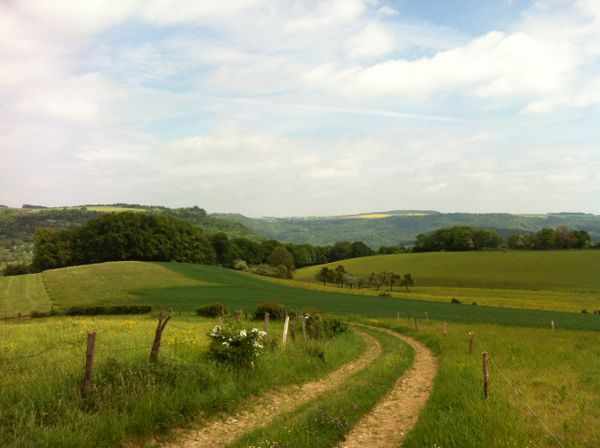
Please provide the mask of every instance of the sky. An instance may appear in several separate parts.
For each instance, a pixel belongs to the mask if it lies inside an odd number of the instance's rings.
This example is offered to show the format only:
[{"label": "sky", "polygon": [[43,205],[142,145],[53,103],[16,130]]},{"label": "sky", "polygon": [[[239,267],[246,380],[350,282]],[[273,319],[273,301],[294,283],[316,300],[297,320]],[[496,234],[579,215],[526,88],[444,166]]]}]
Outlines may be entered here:
[{"label": "sky", "polygon": [[125,202],[179,207],[196,205],[210,212],[237,212],[250,216],[337,215],[372,211],[423,209],[456,212],[538,213],[568,211],[600,213],[600,0],[561,1],[491,0],[405,1],[363,0],[0,0],[0,204],[19,206],[24,203],[53,206]]}]

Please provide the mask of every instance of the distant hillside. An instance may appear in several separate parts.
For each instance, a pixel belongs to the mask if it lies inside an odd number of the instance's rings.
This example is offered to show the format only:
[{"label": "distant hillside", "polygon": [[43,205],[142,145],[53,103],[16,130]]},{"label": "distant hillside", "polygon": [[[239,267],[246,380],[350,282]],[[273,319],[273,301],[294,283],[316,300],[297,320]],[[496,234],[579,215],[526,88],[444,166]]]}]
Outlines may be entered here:
[{"label": "distant hillside", "polygon": [[262,237],[275,239],[286,242],[318,244],[332,244],[337,241],[343,240],[364,242],[373,248],[377,248],[382,245],[411,244],[418,234],[432,231],[439,228],[460,225],[479,227],[497,231],[504,237],[517,232],[534,232],[544,227],[567,226],[574,229],[588,231],[594,242],[600,241],[600,215],[577,213],[570,213],[515,215],[503,213],[477,214],[469,213],[443,213],[432,211],[422,211],[410,210],[367,213],[356,215],[328,217],[284,218],[266,218],[256,219],[237,214],[216,214],[215,216],[241,224]]},{"label": "distant hillside", "polygon": [[93,219],[107,213],[117,213],[127,211],[135,211],[179,217],[210,233],[224,232],[233,237],[243,236],[247,238],[256,239],[256,235],[240,223],[208,215],[204,209],[197,207],[179,208],[175,209],[159,206],[146,206],[135,204],[113,204],[109,205],[94,205],[52,208],[38,206],[26,205],[22,208],[16,208],[0,207],[0,269],[4,263],[17,262],[31,262],[32,238],[37,228],[47,228],[68,229],[80,226]]}]

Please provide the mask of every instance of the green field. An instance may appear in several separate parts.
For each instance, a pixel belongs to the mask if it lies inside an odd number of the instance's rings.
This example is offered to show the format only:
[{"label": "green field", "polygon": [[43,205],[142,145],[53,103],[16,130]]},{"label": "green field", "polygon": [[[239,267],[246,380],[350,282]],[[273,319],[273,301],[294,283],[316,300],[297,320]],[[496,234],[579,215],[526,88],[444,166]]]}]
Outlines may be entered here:
[{"label": "green field", "polygon": [[[115,262],[46,271],[44,275],[53,305],[59,310],[74,305],[114,304],[123,303],[145,303],[161,309],[188,312],[195,310],[198,306],[216,302],[226,303],[230,308],[252,311],[259,302],[274,301],[284,303],[290,310],[300,310],[310,307],[341,315],[358,315],[370,317],[395,316],[397,312],[423,318],[426,311],[432,319],[466,322],[498,323],[508,325],[539,327],[547,327],[552,319],[561,328],[600,330],[600,317],[596,315],[565,312],[450,304],[442,302],[349,294],[335,290],[325,291],[298,287],[299,283],[283,281],[266,281],[265,278],[217,267],[182,263],[161,263]],[[39,299],[34,296],[26,299],[34,302]]]},{"label": "green field", "polygon": [[47,311],[51,309],[51,302],[44,286],[42,274],[28,274],[30,275],[0,277],[0,317],[13,317],[19,314],[28,315],[32,310]]},{"label": "green field", "polygon": [[[432,321],[420,323],[418,333],[413,330],[412,323],[402,319],[400,328],[394,319],[379,321],[384,325],[414,336],[428,343],[438,354],[440,363],[434,390],[416,426],[402,447],[409,448],[434,447],[539,447],[556,448],[560,446],[548,434],[543,425],[567,448],[600,447],[600,335],[596,332],[574,331],[553,331],[549,329],[515,328],[494,325],[450,323],[447,337],[442,337],[441,322]],[[482,398],[482,351],[487,351],[493,361],[490,367],[491,395],[487,401]],[[476,340],[474,353],[469,353],[469,331],[474,331]],[[532,414],[525,403],[540,416],[540,420]]]},{"label": "green field", "polygon": [[[277,347],[282,328],[279,322],[271,322],[271,335],[265,345],[265,349],[252,372],[239,372],[205,357],[209,340],[207,334],[216,322],[196,316],[175,316],[166,327],[157,365],[149,365],[148,358],[156,324],[155,318],[135,316],[82,318],[55,317],[0,325],[0,447],[89,447],[140,446],[143,441],[170,428],[183,426],[193,420],[200,421],[216,413],[231,413],[257,394],[322,377],[330,371],[355,358],[366,348],[362,337],[350,332],[322,341],[303,341],[300,336],[297,344],[290,343],[285,351]],[[85,356],[86,336],[89,331],[97,332],[96,354],[92,393],[85,398],[79,393]],[[258,323],[243,321],[238,324],[243,328],[252,328]]]},{"label": "green field", "polygon": [[[427,342],[439,355],[440,367],[434,392],[405,447],[449,447],[504,446],[557,447],[523,404],[524,399],[566,447],[591,447],[600,445],[600,364],[600,316],[580,313],[453,304],[436,301],[407,299],[413,294],[400,294],[396,297],[354,294],[299,281],[271,280],[213,266],[173,263],[116,262],[46,271],[42,274],[1,279],[3,304],[28,306],[62,308],[76,304],[143,303],[184,313],[169,324],[164,341],[165,370],[149,374],[138,366],[145,365],[155,323],[152,317],[112,318],[49,318],[0,326],[0,368],[5,386],[19,382],[18,388],[0,387],[0,397],[6,412],[0,417],[7,432],[0,434],[6,446],[69,446],[105,446],[181,424],[200,413],[235,409],[243,398],[275,381],[281,384],[306,380],[357,354],[361,346],[356,337],[330,350],[335,363],[303,370],[301,358],[271,358],[278,376],[273,381],[270,369],[260,370],[250,382],[231,376],[218,389],[228,397],[222,407],[215,407],[215,397],[201,390],[188,394],[197,374],[216,388],[221,374],[215,370],[199,370],[200,353],[206,349],[206,332],[212,322],[186,315],[202,304],[221,302],[230,308],[252,311],[259,302],[272,300],[284,303],[291,311],[311,307],[368,322],[397,328],[396,312],[400,312],[400,329]],[[532,253],[540,257],[534,271],[526,258],[514,261],[522,253],[424,254],[373,257],[343,262],[351,273],[372,259],[375,263],[367,271],[392,270],[406,272],[401,263],[412,260],[433,283],[422,288],[445,288],[435,281],[451,281],[459,266],[468,271],[479,267],[479,273],[468,274],[477,285],[485,285],[485,270],[496,264],[491,280],[495,288],[466,288],[456,279],[455,289],[501,291],[508,297],[516,290],[497,287],[503,279],[512,279],[511,287],[529,288],[546,278],[554,293],[593,294],[597,287],[594,276],[598,252]],[[350,423],[369,407],[348,408],[350,392],[370,379],[358,377],[348,388],[330,393],[327,402],[313,402],[285,420],[289,434],[307,437],[302,446],[326,446],[344,434],[335,431],[313,443],[308,437],[308,426],[321,411],[344,414]],[[99,407],[87,412],[73,386],[80,376],[85,334],[94,328],[99,334]],[[481,364],[480,351],[489,351],[494,361],[491,401],[481,399]],[[268,438],[285,439],[285,433],[276,423],[248,437],[253,444]],[[12,366],[6,361],[53,346],[63,347],[58,351]],[[468,331],[475,331],[478,344],[473,355],[468,353]],[[53,374],[38,385],[40,371],[33,365]],[[190,373],[169,377],[183,365],[191,368]],[[449,322],[449,337],[441,337],[441,323]],[[126,397],[124,403],[112,401],[111,393]],[[419,317],[419,333],[412,331],[414,317]],[[135,378],[151,383],[133,387]],[[550,320],[556,321],[557,331],[548,329]],[[298,278],[307,275],[308,269],[298,271]],[[65,397],[58,405],[53,398],[58,395]],[[391,268],[388,261],[401,260]],[[537,292],[529,289],[535,302]],[[422,319],[426,310],[431,320]],[[419,282],[417,270],[410,269]],[[579,293],[574,283],[583,285]],[[273,322],[275,332],[281,324]],[[292,370],[283,367],[293,362]]]},{"label": "green field", "polygon": [[[580,312],[585,308],[590,312],[600,309],[600,251],[528,251],[450,252],[383,255],[345,260],[327,265],[333,267],[342,264],[348,272],[367,279],[371,272],[393,271],[399,273],[411,273],[417,282],[408,294],[397,286],[395,295],[399,297],[446,301],[456,297],[464,303],[476,302],[483,305],[519,308],[541,309]],[[319,285],[314,276],[322,266],[312,266],[295,271],[295,280]]]},{"label": "green field", "polygon": [[[212,266],[176,263],[115,262],[45,271],[43,274],[52,303],[59,310],[72,305],[114,304],[121,303],[146,303],[162,309],[189,312],[201,305],[217,302],[222,302],[235,309],[253,310],[258,303],[265,301],[279,301],[294,311],[312,307],[338,314],[377,317],[395,316],[397,312],[422,317],[426,311],[432,319],[453,321],[495,323],[520,326],[547,327],[552,319],[558,327],[578,329],[600,330],[600,316],[588,314],[451,304],[446,302],[441,302],[369,295],[351,295],[334,289],[323,291],[316,287],[309,289],[297,286],[301,283],[265,281],[265,278]],[[23,296],[23,300],[31,302],[38,307],[49,302],[42,289],[39,296],[35,294],[35,289],[30,289],[29,296]]]},{"label": "green field", "polygon": [[130,261],[131,262],[115,262],[71,267],[45,271],[43,275],[47,285],[48,292],[59,309],[74,305],[112,304],[125,302],[138,301],[140,296],[134,292],[143,289],[160,289],[207,286],[202,280],[189,277],[159,264]]}]

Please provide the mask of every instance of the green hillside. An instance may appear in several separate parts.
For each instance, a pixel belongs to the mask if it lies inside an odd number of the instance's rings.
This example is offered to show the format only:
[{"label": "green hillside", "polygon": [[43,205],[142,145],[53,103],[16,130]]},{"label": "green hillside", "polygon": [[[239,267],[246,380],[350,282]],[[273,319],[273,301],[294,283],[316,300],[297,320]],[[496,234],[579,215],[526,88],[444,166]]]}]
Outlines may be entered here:
[{"label": "green hillside", "polygon": [[[212,266],[177,263],[116,262],[44,271],[43,276],[53,305],[59,309],[76,304],[89,305],[100,303],[146,303],[162,309],[189,312],[203,304],[222,302],[231,308],[252,311],[259,302],[274,300],[285,304],[291,311],[312,307],[333,313],[371,317],[390,317],[399,312],[403,315],[422,316],[427,311],[432,319],[538,327],[546,327],[551,320],[555,320],[560,327],[567,328],[600,330],[600,317],[593,315],[548,311],[463,305],[412,299],[363,295],[349,295],[342,292],[294,287],[294,282],[283,281],[279,282],[267,281],[260,277]],[[44,291],[38,296],[32,291],[26,299],[37,305],[48,304]],[[0,297],[0,302],[7,303],[6,297]]]},{"label": "green hillside", "polygon": [[147,206],[123,204],[95,205],[48,208],[30,206],[25,206],[21,208],[0,207],[0,270],[8,263],[31,263],[33,247],[32,240],[37,228],[69,229],[81,226],[91,220],[99,217],[108,213],[137,212],[178,217],[210,233],[224,232],[233,237],[243,237],[253,239],[257,239],[256,235],[239,223],[209,215],[202,209],[198,207],[179,208],[175,209],[159,206]]},{"label": "green hillside", "polygon": [[[416,286],[408,293],[397,291],[396,296],[448,301],[454,296],[466,303],[476,302],[487,305],[561,310],[579,312],[583,309],[600,310],[600,251],[495,251],[491,252],[449,252],[385,255],[345,260],[328,265],[334,267],[341,263],[349,273],[365,278],[372,272],[392,271],[399,273],[411,273],[416,280]],[[314,277],[321,266],[313,266],[296,271],[295,277],[298,281],[319,284]]]},{"label": "green hillside", "polygon": [[567,213],[524,215],[516,215],[504,213],[477,214],[473,213],[442,213],[431,211],[390,211],[356,215],[329,217],[267,218],[256,219],[237,214],[217,214],[216,216],[242,224],[260,236],[286,242],[315,244],[319,245],[330,244],[343,240],[352,241],[362,241],[374,248],[384,245],[412,244],[418,234],[430,232],[440,228],[461,225],[485,228],[498,231],[503,237],[519,232],[534,232],[544,227],[554,228],[560,226],[565,226],[578,230],[587,230],[595,243],[600,240],[600,216],[580,213]]},{"label": "green hillside", "polygon": [[4,277],[0,277],[0,318],[5,317],[13,317],[19,314],[28,315],[32,310],[36,310],[45,312],[50,310],[51,306],[51,302],[44,285],[42,274],[31,274],[27,275]]}]

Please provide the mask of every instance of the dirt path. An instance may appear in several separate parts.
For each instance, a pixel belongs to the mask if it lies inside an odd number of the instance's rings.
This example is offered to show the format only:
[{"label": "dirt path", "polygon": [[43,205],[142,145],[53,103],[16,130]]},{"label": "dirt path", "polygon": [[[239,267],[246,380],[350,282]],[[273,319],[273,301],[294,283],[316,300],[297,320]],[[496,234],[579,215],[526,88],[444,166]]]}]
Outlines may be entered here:
[{"label": "dirt path", "polygon": [[363,326],[367,328],[373,328],[399,338],[411,346],[415,351],[415,360],[412,367],[396,381],[393,388],[369,413],[362,417],[347,436],[346,440],[337,447],[342,448],[365,448],[369,447],[386,448],[399,447],[409,430],[416,424],[420,412],[427,400],[431,392],[436,372],[437,362],[431,351],[423,344],[411,338],[386,329]]},{"label": "dirt path", "polygon": [[176,442],[164,446],[168,448],[180,448],[205,447],[215,448],[224,447],[233,442],[247,432],[266,424],[279,415],[293,410],[322,394],[328,391],[341,387],[347,378],[366,367],[380,356],[382,349],[377,339],[366,333],[358,331],[360,335],[367,343],[367,349],[358,359],[344,365],[320,380],[286,388],[281,391],[275,391],[252,400],[253,406],[235,415],[211,419],[200,428],[183,432]]}]

